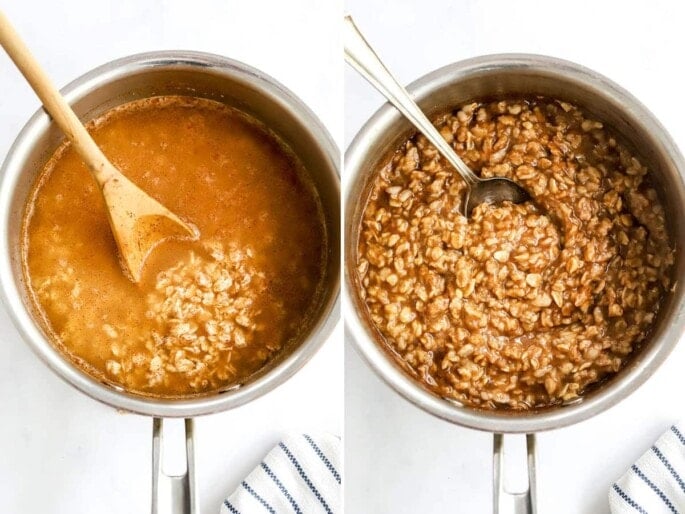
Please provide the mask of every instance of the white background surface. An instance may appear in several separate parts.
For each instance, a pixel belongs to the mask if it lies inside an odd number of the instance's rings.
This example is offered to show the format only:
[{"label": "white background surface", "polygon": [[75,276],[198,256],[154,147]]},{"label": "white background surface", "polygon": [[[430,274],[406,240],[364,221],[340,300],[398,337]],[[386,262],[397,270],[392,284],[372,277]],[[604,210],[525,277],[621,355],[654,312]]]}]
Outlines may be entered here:
[{"label": "white background surface", "polygon": [[[222,0],[211,1],[65,0],[60,1],[26,0],[4,2],[2,7],[59,87],[85,72],[112,59],[143,51],[180,48],[213,52],[241,60],[273,76],[305,101],[320,117],[342,147],[342,66],[338,34],[342,5],[314,0],[241,2]],[[121,414],[80,394],[51,373],[21,341],[4,310],[0,308],[0,512],[5,514],[48,513],[149,513],[150,488],[151,419]],[[221,501],[287,431],[324,430],[340,434],[342,420],[342,332],[339,326],[334,336],[298,374],[281,387],[249,405],[227,412],[196,420],[197,471],[203,513],[218,512]],[[38,107],[38,101],[4,53],[0,52],[0,159],[4,156],[21,127]]]},{"label": "white background surface", "polygon": [[[685,11],[677,2],[519,2],[433,1],[427,13],[418,1],[347,0],[347,8],[392,70],[406,83],[448,62],[486,53],[520,51],[544,53],[573,60],[607,75],[633,93],[653,111],[680,145],[685,145],[685,105],[682,101],[683,67],[679,51],[685,43],[682,27]],[[64,0],[60,2],[25,0],[2,6],[60,87],[95,66],[117,57],[148,50],[179,48],[210,51],[242,60],[269,73],[299,95],[321,118],[340,144],[343,138],[341,67],[338,32],[341,6],[317,0],[240,2],[215,0],[191,3],[186,1],[161,2]],[[4,312],[0,310],[0,513],[148,512],[151,420],[137,416],[120,414],[81,395],[51,374],[21,341]],[[452,426],[415,409],[380,382],[351,350],[346,352],[346,512],[355,514],[412,513],[478,513],[490,511],[491,436]],[[685,416],[679,396],[685,385],[685,348],[681,344],[657,374],[631,398],[592,420],[538,437],[540,512],[593,514],[607,511],[606,489],[671,423]],[[197,420],[197,453],[202,512],[215,512],[221,500],[287,430],[323,428],[338,433],[340,420],[342,334],[340,329],[319,354],[288,383],[251,405]],[[39,104],[6,57],[0,53],[0,157],[4,155],[18,131]],[[360,126],[382,102],[379,96],[347,69],[345,143],[349,143]]]},{"label": "white background surface", "polygon": [[[346,9],[389,67],[404,84],[440,66],[469,57],[498,52],[535,52],[569,59],[599,71],[629,90],[650,108],[681,146],[685,146],[685,104],[682,100],[684,69],[680,50],[685,47],[683,2],[576,1],[572,2],[448,0],[425,2],[405,0],[347,0]],[[354,514],[465,513],[474,514],[491,512],[491,435],[453,426],[418,410],[381,383],[352,350],[346,350],[346,512]],[[608,512],[607,488],[672,423],[685,416],[681,395],[685,384],[685,345],[680,344],[662,368],[627,401],[587,422],[538,436],[539,505],[541,514],[594,514]],[[381,97],[349,68],[345,72],[345,134],[346,144],[381,103]]]}]

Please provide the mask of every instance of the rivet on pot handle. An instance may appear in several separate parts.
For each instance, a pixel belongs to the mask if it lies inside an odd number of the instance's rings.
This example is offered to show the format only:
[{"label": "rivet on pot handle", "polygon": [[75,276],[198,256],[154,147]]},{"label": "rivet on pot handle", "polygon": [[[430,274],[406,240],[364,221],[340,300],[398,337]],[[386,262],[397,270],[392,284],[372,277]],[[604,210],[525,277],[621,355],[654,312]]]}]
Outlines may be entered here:
[{"label": "rivet on pot handle", "polygon": [[[526,434],[526,464],[528,483],[525,491],[513,493],[506,491],[504,473],[504,446],[503,442],[505,435],[501,434],[494,434],[493,456],[494,492],[494,514],[537,514],[536,493],[536,467],[535,434]],[[520,437],[512,434],[505,437]]]},{"label": "rivet on pot handle", "polygon": [[193,432],[193,419],[184,419],[185,437],[185,450],[186,472],[180,475],[171,476],[164,474],[162,467],[163,455],[162,449],[163,427],[163,418],[153,418],[152,478],[152,503],[151,510],[152,514],[198,514],[199,510],[196,503],[195,484],[194,455]]}]

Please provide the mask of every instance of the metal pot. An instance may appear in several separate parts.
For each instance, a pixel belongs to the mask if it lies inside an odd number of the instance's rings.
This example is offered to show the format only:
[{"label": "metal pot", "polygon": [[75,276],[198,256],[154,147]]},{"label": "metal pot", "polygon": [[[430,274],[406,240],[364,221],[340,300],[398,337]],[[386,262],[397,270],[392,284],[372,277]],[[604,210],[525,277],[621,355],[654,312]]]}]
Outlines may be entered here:
[{"label": "metal pot", "polygon": [[[180,51],[141,54],[121,59],[102,66],[77,79],[64,89],[63,93],[81,119],[87,121],[120,104],[149,96],[182,94],[210,98],[237,108],[263,122],[283,139],[300,158],[313,179],[322,201],[330,243],[325,276],[325,292],[312,322],[298,343],[290,345],[273,361],[246,382],[222,392],[186,399],[157,399],[132,394],[95,379],[78,368],[52,345],[38,322],[24,287],[20,251],[20,234],[24,204],[36,178],[51,155],[63,140],[63,135],[42,109],[35,113],[18,136],[3,165],[0,190],[0,280],[5,305],[20,333],[33,350],[55,373],[85,394],[118,409],[155,417],[153,428],[153,512],[157,512],[161,501],[175,503],[173,512],[197,512],[197,503],[193,488],[192,419],[186,419],[187,473],[179,477],[164,477],[160,467],[160,442],[163,417],[192,417],[231,409],[261,396],[285,381],[307,362],[328,337],[339,317],[340,232],[339,165],[338,151],[328,132],[312,112],[293,94],[269,76],[242,63],[211,54]],[[162,491],[170,496],[161,499]]]},{"label": "metal pot", "polygon": [[[657,317],[650,341],[637,351],[627,366],[615,376],[572,404],[522,413],[475,410],[439,397],[421,386],[404,372],[375,339],[373,330],[357,291],[355,264],[361,217],[375,170],[413,132],[409,123],[388,103],[377,111],[358,133],[345,155],[346,177],[344,188],[345,208],[344,304],[347,325],[358,351],[377,374],[402,396],[429,413],[456,424],[495,433],[495,509],[504,508],[507,501],[514,512],[534,512],[534,433],[575,423],[604,411],[636,390],[661,364],[676,344],[684,329],[685,284],[676,280]],[[613,128],[626,143],[634,147],[645,163],[652,170],[665,205],[676,250],[674,277],[681,277],[685,271],[685,225],[676,223],[685,204],[685,163],[675,144],[658,121],[637,99],[608,79],[590,70],[567,61],[536,55],[505,54],[480,57],[449,65],[422,77],[407,88],[420,106],[430,117],[478,98],[539,94],[561,99],[580,106]],[[502,488],[502,433],[527,433],[529,488],[523,495],[508,495]]]}]

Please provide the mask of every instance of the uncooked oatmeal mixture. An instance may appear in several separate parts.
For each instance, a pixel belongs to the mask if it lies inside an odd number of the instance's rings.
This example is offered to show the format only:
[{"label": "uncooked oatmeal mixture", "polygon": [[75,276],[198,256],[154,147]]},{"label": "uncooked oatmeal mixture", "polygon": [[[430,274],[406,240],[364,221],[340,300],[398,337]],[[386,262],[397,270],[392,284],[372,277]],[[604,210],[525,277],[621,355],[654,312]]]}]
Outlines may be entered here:
[{"label": "uncooked oatmeal mixture", "polygon": [[515,180],[531,193],[533,201],[518,205],[480,205],[469,220],[460,215],[465,184],[422,135],[411,137],[377,175],[364,212],[358,250],[358,289],[382,340],[410,373],[439,395],[479,408],[523,410],[573,401],[590,386],[618,371],[649,334],[664,293],[671,286],[670,271],[674,258],[665,224],[664,209],[651,181],[648,169],[601,124],[570,104],[541,97],[469,104],[434,121],[441,133],[470,167],[484,177],[503,176]]},{"label": "uncooked oatmeal mixture", "polygon": [[122,272],[100,192],[78,155],[67,143],[56,151],[37,181],[25,217],[23,254],[26,280],[38,312],[55,345],[90,374],[135,393],[173,397],[209,392],[239,384],[264,366],[308,327],[310,313],[317,307],[327,249],[326,233],[319,199],[305,169],[284,143],[259,122],[220,103],[189,97],[160,97],[133,102],[112,110],[88,126],[96,141],[117,167],[152,196],[199,228],[202,237],[196,242],[169,241],[154,250],[145,267],[142,283],[133,285]]}]

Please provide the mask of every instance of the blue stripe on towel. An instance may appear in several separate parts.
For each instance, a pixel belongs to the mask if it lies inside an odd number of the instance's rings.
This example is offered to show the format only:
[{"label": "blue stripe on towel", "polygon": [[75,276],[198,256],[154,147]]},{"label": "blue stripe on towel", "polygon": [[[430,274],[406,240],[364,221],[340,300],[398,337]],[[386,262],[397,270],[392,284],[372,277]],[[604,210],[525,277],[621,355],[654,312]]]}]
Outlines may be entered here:
[{"label": "blue stripe on towel", "polygon": [[672,466],[668,460],[659,449],[659,448],[653,445],[651,449],[677,482],[683,492],[685,492],[685,484],[679,475]]},{"label": "blue stripe on towel", "polygon": [[327,514],[333,514],[333,513],[324,499],[308,477],[299,463],[288,448],[283,442],[280,442],[278,446],[282,449],[305,482],[324,508]]},{"label": "blue stripe on towel", "polygon": [[613,489],[628,505],[632,507],[641,514],[648,514],[648,512],[638,504],[623,491],[618,485],[614,483],[613,485]]},{"label": "blue stripe on towel", "polygon": [[681,444],[685,445],[685,438],[681,432],[680,432],[676,426],[672,426],[671,429],[671,430],[677,437],[681,443]]},{"label": "blue stripe on towel", "polygon": [[338,484],[342,483],[340,475],[323,452],[310,436],[304,433],[305,438],[325,465],[333,475]]},{"label": "blue stripe on towel", "polygon": [[224,500],[224,504],[227,508],[232,514],[240,514],[240,513],[228,500]]},{"label": "blue stripe on towel", "polygon": [[646,483],[660,498],[673,514],[678,514],[678,512],[675,508],[671,502],[666,496],[663,491],[644,475],[644,474],[636,465],[632,465],[631,469]]},{"label": "blue stripe on towel", "polygon": [[261,466],[264,471],[273,481],[288,500],[296,513],[297,514],[302,514],[302,512],[292,496],[282,483],[276,476],[272,470],[270,469],[268,465],[263,462],[262,461]]},{"label": "blue stripe on towel", "polygon": [[243,481],[241,485],[260,503],[267,509],[270,514],[276,514],[276,511],[258,494],[251,488],[247,482]]}]

